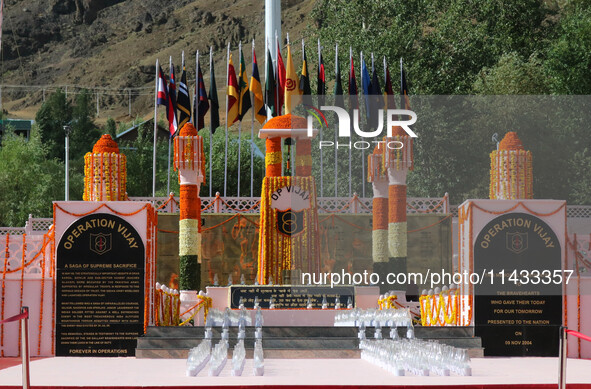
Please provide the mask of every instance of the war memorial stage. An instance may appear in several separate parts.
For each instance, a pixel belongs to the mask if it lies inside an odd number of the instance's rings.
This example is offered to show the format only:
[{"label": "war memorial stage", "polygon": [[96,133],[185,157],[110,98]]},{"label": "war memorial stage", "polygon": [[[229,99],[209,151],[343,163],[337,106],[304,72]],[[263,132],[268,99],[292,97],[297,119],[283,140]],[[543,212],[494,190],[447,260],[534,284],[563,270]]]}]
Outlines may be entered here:
[{"label": "war memorial stage", "polygon": [[[472,376],[410,376],[397,377],[366,361],[359,359],[265,359],[265,376],[253,376],[253,360],[247,358],[243,376],[231,377],[229,363],[218,377],[209,377],[206,370],[201,371],[197,377],[186,377],[184,373],[186,360],[182,359],[140,359],[132,357],[113,358],[51,357],[33,359],[30,366],[31,374],[31,386],[37,389],[50,388],[156,388],[160,389],[197,386],[206,387],[230,387],[251,388],[263,386],[289,388],[312,387],[341,388],[372,387],[424,388],[435,387],[474,388],[556,388],[558,369],[558,358],[472,358]],[[567,381],[569,389],[591,388],[591,360],[569,359],[567,365]],[[0,358],[0,386],[7,389],[20,388],[22,384],[20,358]]]}]

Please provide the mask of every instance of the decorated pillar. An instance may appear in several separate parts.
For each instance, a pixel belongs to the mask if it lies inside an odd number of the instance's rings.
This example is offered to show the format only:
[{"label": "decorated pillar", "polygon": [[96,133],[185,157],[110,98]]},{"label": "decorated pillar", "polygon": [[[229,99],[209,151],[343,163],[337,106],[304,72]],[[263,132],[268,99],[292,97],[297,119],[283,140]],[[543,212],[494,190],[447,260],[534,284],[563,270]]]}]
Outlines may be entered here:
[{"label": "decorated pillar", "polygon": [[[385,163],[388,179],[388,262],[374,263],[374,271],[384,276],[388,273],[406,272],[407,242],[407,220],[406,215],[407,193],[406,180],[408,171],[412,170],[414,166],[412,138],[401,128],[397,126],[393,128],[393,136],[386,139],[385,150]],[[391,285],[384,284],[380,285],[381,293],[391,289]]]},{"label": "decorated pillar", "polygon": [[112,139],[110,135],[104,134],[96,143],[93,148],[92,152],[87,153],[84,158],[85,162],[84,192],[83,196],[83,200],[88,201],[122,201],[127,199],[126,186],[126,156],[119,153],[119,149],[117,143]]},{"label": "decorated pillar", "polygon": [[311,176],[312,170],[311,143],[311,138],[301,138],[297,141],[296,148],[296,176],[305,177]]},{"label": "decorated pillar", "polygon": [[389,258],[388,241],[388,178],[385,166],[385,159],[384,146],[380,147],[376,146],[372,154],[368,155],[368,181],[372,183],[373,191],[372,218],[372,255],[374,267],[378,264],[387,263]]},{"label": "decorated pillar", "polygon": [[179,256],[180,264],[179,289],[184,290],[200,291],[200,274],[201,266],[200,262],[201,236],[201,204],[199,194],[200,186],[205,177],[205,161],[203,151],[203,141],[192,123],[187,123],[181,129],[178,136],[174,140],[174,168],[179,171],[180,197],[179,206],[180,210],[179,231]]},{"label": "decorated pillar", "polygon": [[[315,182],[311,174],[311,139],[307,134],[308,123],[304,118],[288,114],[270,119],[259,132],[259,138],[266,138],[266,175],[263,180],[261,202],[258,268],[257,280],[261,284],[268,284],[272,280],[274,284],[283,284],[290,281],[294,270],[311,273],[316,273],[320,271],[318,225]],[[281,176],[282,161],[281,146],[281,138],[296,140],[296,176]]]},{"label": "decorated pillar", "polygon": [[504,200],[511,199],[533,199],[533,186],[532,157],[530,151],[524,149],[523,144],[515,132],[508,132],[499,144],[498,149],[490,153],[491,162],[489,198],[494,199]]}]

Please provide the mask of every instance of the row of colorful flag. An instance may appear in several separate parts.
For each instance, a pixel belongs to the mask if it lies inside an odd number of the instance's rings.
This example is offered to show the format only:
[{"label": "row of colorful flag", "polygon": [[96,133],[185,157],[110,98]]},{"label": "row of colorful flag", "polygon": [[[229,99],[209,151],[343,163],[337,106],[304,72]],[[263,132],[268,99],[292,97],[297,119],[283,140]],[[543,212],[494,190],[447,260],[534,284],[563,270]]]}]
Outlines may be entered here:
[{"label": "row of colorful flag", "polygon": [[[252,116],[262,125],[268,118],[291,112],[293,108],[302,102],[302,96],[312,94],[305,46],[302,40],[302,65],[299,77],[293,62],[291,44],[287,43],[286,64],[283,59],[280,46],[277,42],[277,59],[273,62],[269,48],[267,54],[264,90],[261,81],[253,39],[252,48],[252,70],[250,80],[248,78],[242,45],[239,46],[239,64],[237,73],[229,44],[227,58],[227,79],[226,94],[227,100],[226,117],[228,126],[244,119],[247,112],[252,108]],[[182,73],[177,89],[174,67],[171,59],[168,80],[161,66],[157,65],[157,96],[156,103],[165,107],[170,132],[173,137],[185,123],[191,121],[198,130],[204,129],[204,116],[210,111],[210,128],[213,133],[220,124],[218,95],[215,77],[212,50],[210,49],[209,67],[210,85],[207,91],[199,60],[199,51],[196,55],[196,77],[192,105],[187,82],[187,75],[183,52]],[[370,120],[370,98],[384,95],[386,108],[393,108],[395,99],[387,97],[395,95],[386,58],[383,58],[383,89],[381,86],[373,56],[371,54],[371,73],[361,52],[361,90],[365,100],[366,115]],[[359,108],[358,93],[353,54],[350,48],[348,82],[349,108]],[[321,96],[326,95],[326,73],[320,44],[318,44],[317,95]],[[338,57],[338,45],[335,45],[335,78],[334,95],[338,97],[343,95],[340,64]],[[409,108],[407,82],[401,59],[400,64],[400,85],[401,107]]]}]

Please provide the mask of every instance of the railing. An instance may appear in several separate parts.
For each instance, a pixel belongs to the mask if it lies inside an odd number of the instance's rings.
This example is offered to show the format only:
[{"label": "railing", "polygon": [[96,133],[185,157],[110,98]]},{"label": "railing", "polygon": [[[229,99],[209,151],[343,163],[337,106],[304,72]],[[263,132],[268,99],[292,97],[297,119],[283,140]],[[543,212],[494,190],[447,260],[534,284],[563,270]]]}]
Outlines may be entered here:
[{"label": "railing", "polygon": [[[260,197],[223,197],[219,196],[213,197],[201,197],[201,203],[202,213],[231,213],[235,212],[248,213],[259,213]],[[344,197],[318,197],[318,207],[320,213],[372,213],[372,198],[362,198],[354,194],[354,198]],[[455,219],[458,215],[458,205],[450,205],[447,193],[444,197],[429,198],[421,197],[407,197],[407,214],[423,214],[427,213],[446,214],[451,213]],[[48,231],[53,222],[53,218],[35,218],[30,214],[24,227],[0,227],[0,236],[11,235],[43,235]],[[140,201],[151,202],[161,213],[179,213],[179,198],[172,196],[167,197],[130,197],[129,201]],[[591,219],[591,206],[583,205],[567,205],[567,218],[574,218]]]},{"label": "railing", "polygon": [[[259,209],[260,197],[221,197],[218,192],[215,197],[201,197],[201,213],[230,213],[234,212],[249,213],[258,213]],[[321,197],[317,198],[317,204],[320,213],[359,213],[366,214],[372,212],[372,198],[362,198],[355,195],[351,198],[347,197]],[[445,197],[433,198],[407,198],[407,213],[416,214],[433,213],[444,214],[450,211],[449,198],[446,193]],[[166,197],[130,197],[129,201],[145,201],[152,202],[159,212],[168,213],[172,213],[179,212],[179,198],[172,196]]]},{"label": "railing", "polygon": [[21,309],[21,313],[3,320],[0,320],[0,324],[17,321],[21,322],[20,323],[21,337],[21,345],[22,367],[22,385],[23,389],[30,389],[30,380],[29,365],[30,361],[29,346],[29,308],[24,305]]},{"label": "railing", "polygon": [[567,217],[570,218],[591,218],[591,206],[579,205],[567,205]]},{"label": "railing", "polygon": [[24,235],[25,233],[25,228],[23,227],[0,227],[0,236],[11,235]]}]

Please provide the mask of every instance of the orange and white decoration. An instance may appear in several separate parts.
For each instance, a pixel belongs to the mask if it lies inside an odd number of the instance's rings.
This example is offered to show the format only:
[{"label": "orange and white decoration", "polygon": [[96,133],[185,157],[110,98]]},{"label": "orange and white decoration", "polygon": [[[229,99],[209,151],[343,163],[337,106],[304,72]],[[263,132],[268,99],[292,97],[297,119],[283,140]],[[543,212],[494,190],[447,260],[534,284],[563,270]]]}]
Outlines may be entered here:
[{"label": "orange and white decoration", "polygon": [[118,201],[127,200],[126,185],[127,178],[126,171],[126,156],[120,153],[117,143],[112,139],[110,135],[104,134],[96,143],[93,148],[92,152],[87,153],[84,158],[85,162],[85,171],[83,200],[88,201]]},{"label": "orange and white decoration", "polygon": [[383,263],[388,262],[389,253],[388,248],[388,178],[385,167],[384,148],[376,146],[372,154],[368,155],[368,181],[372,183],[373,191],[372,214],[372,257],[374,263]]},{"label": "orange and white decoration", "polygon": [[393,136],[387,139],[387,144],[392,146],[388,147],[384,150],[385,162],[385,166],[387,170],[389,186],[388,193],[389,202],[388,207],[388,232],[389,258],[405,258],[407,255],[407,232],[406,201],[407,195],[406,180],[408,172],[414,169],[413,146],[413,139],[400,127],[397,126],[393,128]]},{"label": "orange and white decoration", "polygon": [[197,131],[191,123],[187,123],[181,129],[178,136],[174,140],[174,167],[179,173],[180,194],[179,247],[179,256],[196,255],[200,258],[201,237],[200,233],[201,209],[201,204],[199,194],[200,185],[205,181],[205,160],[203,150],[203,141],[202,137],[198,135]]},{"label": "orange and white decoration", "polygon": [[[266,172],[262,187],[258,266],[257,280],[261,284],[268,284],[272,279],[274,283],[283,284],[284,271],[300,269],[304,272],[317,273],[320,269],[318,222],[315,181],[311,174],[312,161],[311,152],[311,138],[307,136],[308,123],[304,118],[288,114],[270,119],[259,132],[259,138],[266,138],[266,154],[265,158]],[[296,139],[296,176],[281,176],[283,158],[282,157],[281,138]]]},{"label": "orange and white decoration", "polygon": [[490,186],[489,195],[490,199],[533,199],[533,187],[532,156],[530,151],[526,150],[515,132],[508,132],[499,144],[498,150],[491,152]]}]

